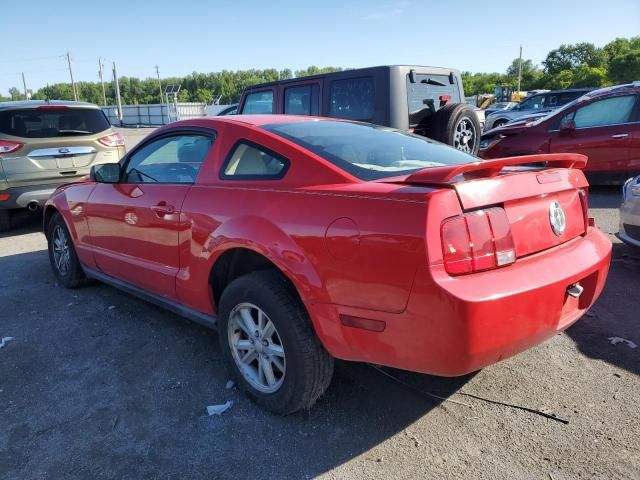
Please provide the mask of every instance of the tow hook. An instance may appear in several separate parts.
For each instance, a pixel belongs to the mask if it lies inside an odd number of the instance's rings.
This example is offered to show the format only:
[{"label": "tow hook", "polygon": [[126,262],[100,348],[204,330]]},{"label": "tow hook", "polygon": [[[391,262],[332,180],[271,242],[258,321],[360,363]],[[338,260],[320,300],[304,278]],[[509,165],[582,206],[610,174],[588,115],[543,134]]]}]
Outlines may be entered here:
[{"label": "tow hook", "polygon": [[584,287],[583,287],[578,283],[577,283],[570,285],[567,289],[567,294],[575,298],[579,298],[583,291],[584,291]]}]

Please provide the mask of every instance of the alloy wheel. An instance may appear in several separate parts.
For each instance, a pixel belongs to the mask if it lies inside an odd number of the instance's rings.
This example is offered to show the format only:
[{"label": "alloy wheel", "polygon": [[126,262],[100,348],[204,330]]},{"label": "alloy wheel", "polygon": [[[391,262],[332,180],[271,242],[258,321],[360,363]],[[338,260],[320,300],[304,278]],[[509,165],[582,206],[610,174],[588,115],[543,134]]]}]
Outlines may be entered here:
[{"label": "alloy wheel", "polygon": [[265,312],[254,304],[248,303],[241,303],[231,311],[228,324],[228,341],[235,364],[247,382],[258,391],[265,393],[274,393],[281,387],[284,381],[286,370],[286,361],[284,349],[281,338],[274,324]]},{"label": "alloy wheel", "polygon": [[69,271],[71,263],[69,239],[65,230],[59,225],[57,225],[54,230],[53,235],[53,257],[55,266],[59,274],[63,276],[67,274]]},{"label": "alloy wheel", "polygon": [[470,119],[466,118],[462,118],[457,124],[455,129],[453,143],[454,148],[471,154],[473,154],[477,136],[475,127]]}]

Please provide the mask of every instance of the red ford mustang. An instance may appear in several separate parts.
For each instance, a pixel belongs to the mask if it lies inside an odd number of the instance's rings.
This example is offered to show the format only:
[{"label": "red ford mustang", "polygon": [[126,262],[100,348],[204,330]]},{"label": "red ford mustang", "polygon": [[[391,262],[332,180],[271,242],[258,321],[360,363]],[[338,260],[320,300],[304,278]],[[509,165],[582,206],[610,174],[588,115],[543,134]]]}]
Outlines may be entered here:
[{"label": "red ford mustang", "polygon": [[[88,181],[60,187],[46,204],[44,224],[52,267],[61,285],[74,288],[94,278],[123,289],[204,324],[217,325],[224,360],[240,387],[261,405],[275,412],[288,413],[311,406],[331,382],[334,358],[375,363],[448,377],[471,372],[527,349],[571,325],[592,305],[604,287],[612,246],[587,215],[586,157],[569,153],[482,161],[431,140],[387,128],[331,119],[269,115],[208,118],[174,123],[153,132],[119,163],[95,166]],[[521,165],[545,161],[546,168]]]}]

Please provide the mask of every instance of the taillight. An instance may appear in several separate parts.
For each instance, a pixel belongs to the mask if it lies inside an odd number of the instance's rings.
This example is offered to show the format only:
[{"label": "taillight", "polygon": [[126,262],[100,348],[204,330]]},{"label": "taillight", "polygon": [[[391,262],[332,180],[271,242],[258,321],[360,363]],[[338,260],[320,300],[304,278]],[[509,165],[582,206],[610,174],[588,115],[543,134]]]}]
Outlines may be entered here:
[{"label": "taillight", "polygon": [[590,222],[588,208],[588,193],[585,189],[581,189],[578,191],[582,209],[585,232],[585,234],[592,222]]},{"label": "taillight", "polygon": [[120,147],[125,145],[123,135],[118,132],[99,138],[98,141],[102,144],[108,147]]},{"label": "taillight", "polygon": [[515,249],[508,219],[503,208],[496,207],[483,210],[479,210],[445,220],[441,226],[441,234],[444,265],[447,272],[451,275],[458,275],[493,269],[511,264],[515,261]]},{"label": "taillight", "polygon": [[0,140],[0,154],[4,154],[16,152],[24,146],[24,144],[17,142]]}]

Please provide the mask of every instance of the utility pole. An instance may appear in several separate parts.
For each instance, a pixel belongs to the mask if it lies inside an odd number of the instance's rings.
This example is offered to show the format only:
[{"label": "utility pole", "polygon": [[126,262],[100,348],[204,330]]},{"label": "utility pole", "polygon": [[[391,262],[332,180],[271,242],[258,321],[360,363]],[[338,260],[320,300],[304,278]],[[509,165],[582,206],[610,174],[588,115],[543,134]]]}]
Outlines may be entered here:
[{"label": "utility pole", "polygon": [[116,64],[114,60],[113,65],[113,75],[115,86],[115,91],[117,110],[117,115],[122,127],[123,117],[122,106],[121,101],[119,83],[117,75]]},{"label": "utility pole", "polygon": [[103,61],[102,60],[100,56],[98,61],[99,67],[99,76],[101,83],[102,87],[103,99],[103,103],[106,107],[107,103],[106,98],[106,93],[104,81],[103,77],[104,65]]},{"label": "utility pole", "polygon": [[518,75],[518,92],[522,91],[521,90],[521,86],[522,66],[522,46],[520,46],[519,62]]},{"label": "utility pole", "polygon": [[155,65],[155,69],[158,81],[159,86],[160,100],[162,104],[164,103],[164,99],[161,81],[159,72],[159,68],[158,65]]},{"label": "utility pole", "polygon": [[66,54],[68,65],[70,76],[71,81],[72,85],[72,89],[75,101],[78,101],[78,94],[76,86],[73,75],[70,57],[70,53],[68,51]]},{"label": "utility pole", "polygon": [[160,106],[161,120],[164,125],[164,111],[163,113],[164,97],[162,87],[162,85],[159,73],[159,68],[157,64],[156,63],[155,68],[159,86],[160,100]]},{"label": "utility pole", "polygon": [[24,91],[25,99],[28,99],[28,95],[25,78],[24,73],[23,71],[22,74],[22,78]]}]

